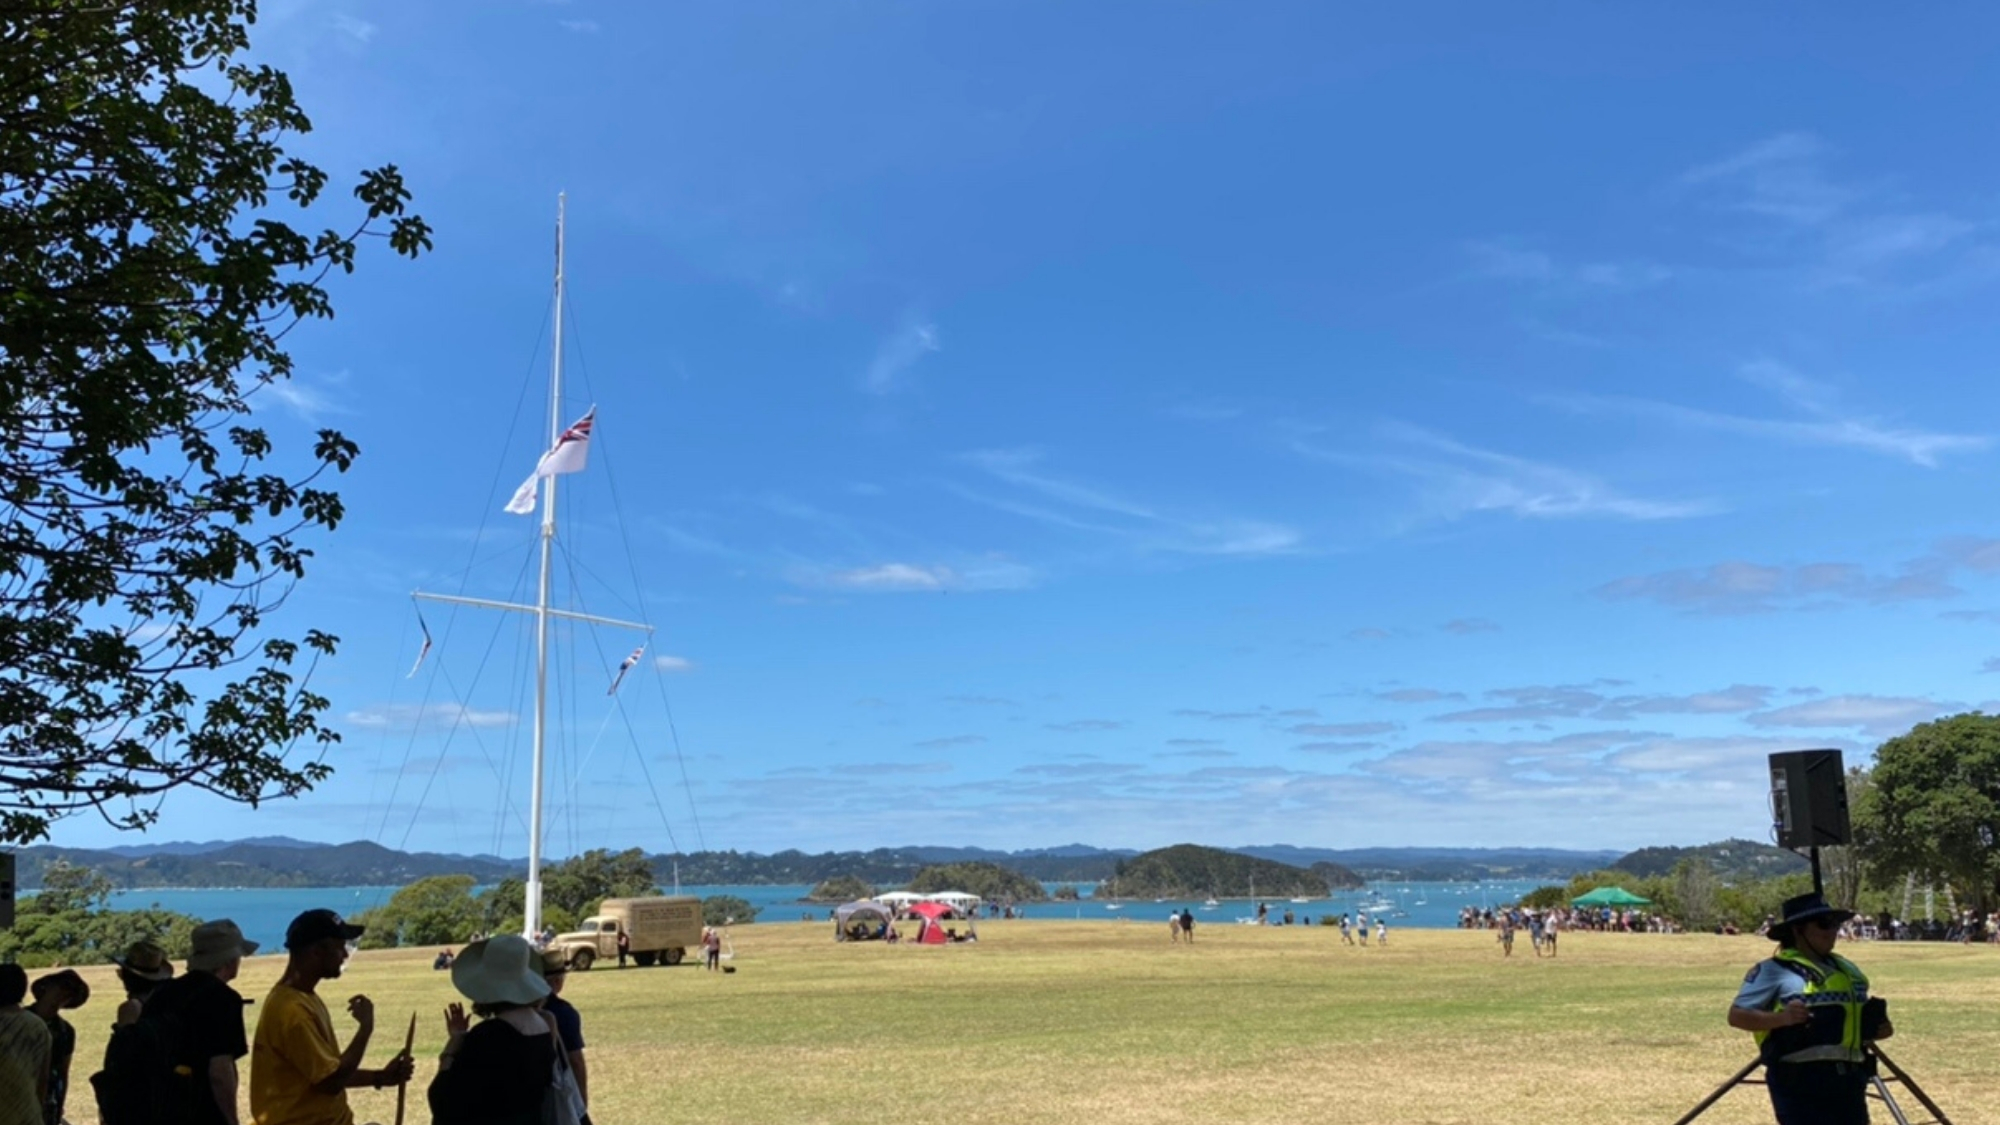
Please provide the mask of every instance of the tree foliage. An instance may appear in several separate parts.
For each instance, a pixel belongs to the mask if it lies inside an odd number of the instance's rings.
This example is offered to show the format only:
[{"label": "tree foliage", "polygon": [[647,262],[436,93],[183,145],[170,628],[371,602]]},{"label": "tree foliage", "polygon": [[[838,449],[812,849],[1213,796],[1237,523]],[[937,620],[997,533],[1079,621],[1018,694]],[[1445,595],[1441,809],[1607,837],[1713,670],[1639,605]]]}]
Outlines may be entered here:
[{"label": "tree foliage", "polygon": [[155,819],[159,794],[186,785],[250,804],[308,789],[330,772],[320,756],[336,735],[319,724],[327,701],[307,688],[314,662],[333,651],[337,638],[310,628],[298,639],[266,635],[264,622],[306,570],[302,533],[334,528],[344,511],[324,477],[349,467],[358,449],[339,432],[322,428],[307,449],[284,449],[251,416],[254,395],[293,373],[284,338],[299,322],[332,316],[326,276],[354,269],[363,240],[380,236],[395,253],[413,257],[430,246],[429,227],[406,210],[409,195],[393,165],[360,174],[350,215],[317,232],[290,224],[322,198],[329,176],[282,146],[311,127],[282,72],[246,61],[254,0],[155,0],[144,4],[24,0],[0,10],[0,670],[0,841],[40,839],[55,816],[90,808],[121,827],[143,827]]},{"label": "tree foliage", "polygon": [[1857,841],[1873,869],[1885,880],[1898,880],[1913,874],[1921,880],[1945,879],[1983,913],[2000,906],[2000,716],[1969,713],[1921,724],[1906,734],[1885,742],[1877,751],[1868,788],[1856,810]]},{"label": "tree foliage", "polygon": [[703,899],[701,903],[704,924],[711,926],[741,925],[754,923],[759,910],[741,897],[726,895],[716,895]]},{"label": "tree foliage", "polygon": [[909,889],[921,895],[947,891],[960,891],[977,895],[990,902],[1033,902],[1046,900],[1047,894],[1041,882],[1017,872],[983,860],[930,866],[919,871],[909,884]]},{"label": "tree foliage", "polygon": [[818,903],[846,903],[870,897],[874,892],[872,885],[858,877],[851,875],[842,875],[829,878],[814,886],[806,897],[806,901]]},{"label": "tree foliage", "polygon": [[45,871],[42,891],[19,902],[14,927],[0,932],[0,961],[17,961],[27,967],[103,963],[135,941],[147,938],[161,944],[174,959],[185,957],[197,919],[155,907],[117,912],[105,908],[113,887],[108,879],[88,868],[58,862]]},{"label": "tree foliage", "polygon": [[362,912],[353,920],[367,927],[360,941],[364,948],[380,949],[411,945],[453,945],[469,940],[474,933],[485,929],[481,907],[472,894],[475,883],[470,875],[424,877],[401,888],[381,907]]}]

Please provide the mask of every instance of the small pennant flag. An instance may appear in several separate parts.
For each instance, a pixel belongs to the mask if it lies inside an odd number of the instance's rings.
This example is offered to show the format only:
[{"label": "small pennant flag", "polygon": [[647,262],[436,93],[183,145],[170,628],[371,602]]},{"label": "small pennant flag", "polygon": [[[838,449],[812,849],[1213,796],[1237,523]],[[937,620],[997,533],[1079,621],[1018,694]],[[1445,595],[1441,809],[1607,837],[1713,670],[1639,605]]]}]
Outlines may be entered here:
[{"label": "small pennant flag", "polygon": [[535,508],[539,482],[545,478],[582,471],[586,467],[589,441],[594,428],[594,406],[585,416],[563,432],[551,449],[542,456],[533,474],[521,485],[505,507],[505,511],[514,514],[531,514]]},{"label": "small pennant flag", "polygon": [[427,656],[432,647],[433,640],[419,609],[417,614],[423,639],[419,654],[411,670],[406,678],[413,678]]},{"label": "small pennant flag", "polygon": [[627,672],[638,663],[643,654],[645,646],[643,645],[634,650],[620,665],[608,690],[607,695],[615,694]]}]

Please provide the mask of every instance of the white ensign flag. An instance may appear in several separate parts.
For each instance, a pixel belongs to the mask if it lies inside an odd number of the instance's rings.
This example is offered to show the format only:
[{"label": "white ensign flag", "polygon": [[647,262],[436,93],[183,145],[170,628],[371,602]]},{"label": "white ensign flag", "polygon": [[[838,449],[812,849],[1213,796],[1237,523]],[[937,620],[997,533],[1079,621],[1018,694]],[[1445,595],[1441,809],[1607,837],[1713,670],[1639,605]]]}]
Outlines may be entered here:
[{"label": "white ensign flag", "polygon": [[534,472],[519,488],[505,507],[506,512],[516,514],[531,514],[535,509],[539,482],[544,478],[581,471],[586,468],[589,440],[594,427],[594,406],[585,416],[562,433],[553,447],[542,456]]}]

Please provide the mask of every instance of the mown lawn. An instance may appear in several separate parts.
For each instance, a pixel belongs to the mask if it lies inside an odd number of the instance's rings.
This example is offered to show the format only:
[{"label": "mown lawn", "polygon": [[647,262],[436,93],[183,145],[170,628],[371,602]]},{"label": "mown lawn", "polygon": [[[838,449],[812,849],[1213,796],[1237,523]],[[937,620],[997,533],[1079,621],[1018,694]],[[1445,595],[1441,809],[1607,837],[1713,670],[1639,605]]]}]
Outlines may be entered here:
[{"label": "mown lawn", "polygon": [[[1672,1121],[1751,1057],[1749,1036],[1725,1028],[1722,1015],[1744,971],[1771,947],[1756,937],[1565,935],[1559,958],[1537,960],[1523,937],[1506,961],[1489,933],[1394,931],[1388,948],[1344,948],[1332,929],[1204,925],[1193,947],[1168,945],[1164,924],[1036,921],[982,923],[980,944],[925,948],[834,944],[830,924],[776,923],[736,928],[732,975],[687,967],[575,973],[567,992],[585,1016],[598,1125],[853,1122],[889,1118],[1001,1125],[1252,1122],[1441,1123]],[[1863,944],[1849,949],[1890,1002],[1900,1035],[1885,1047],[1961,1125],[2000,1125],[2000,949],[1937,944]],[[325,986],[342,1037],[352,1029],[337,1001],[358,990],[375,998],[381,1022],[371,1060],[399,1047],[410,1012],[418,1012],[419,1087],[412,1088],[409,1122],[427,1121],[421,1092],[443,1039],[441,1009],[455,994],[426,951],[357,954],[343,980]],[[90,971],[99,998],[77,1015],[80,1043],[72,1121],[93,1121],[85,1076],[97,1067],[116,989],[106,970]],[[1761,1087],[1735,1091],[1702,1119],[1716,1125],[1770,1120]],[[238,985],[259,997],[281,968],[277,958],[257,958]],[[393,1121],[393,1094],[356,1094],[361,1120]]]}]

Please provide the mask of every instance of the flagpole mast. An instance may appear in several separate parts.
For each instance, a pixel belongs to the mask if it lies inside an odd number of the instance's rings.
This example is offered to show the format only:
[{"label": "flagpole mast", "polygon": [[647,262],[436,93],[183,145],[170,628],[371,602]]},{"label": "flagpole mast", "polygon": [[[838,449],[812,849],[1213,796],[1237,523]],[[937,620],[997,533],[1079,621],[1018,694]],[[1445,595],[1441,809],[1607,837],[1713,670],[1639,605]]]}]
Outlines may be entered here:
[{"label": "flagpole mast", "polygon": [[[545,477],[540,544],[539,592],[536,607],[537,660],[528,879],[525,890],[524,935],[532,942],[542,929],[541,853],[543,838],[543,805],[547,719],[546,708],[553,543],[555,536],[557,473]],[[564,251],[566,195],[559,192],[554,287],[555,299],[549,416],[550,449],[562,436],[561,398],[563,353]]]}]

